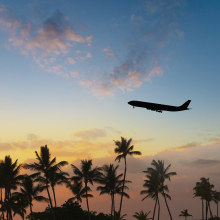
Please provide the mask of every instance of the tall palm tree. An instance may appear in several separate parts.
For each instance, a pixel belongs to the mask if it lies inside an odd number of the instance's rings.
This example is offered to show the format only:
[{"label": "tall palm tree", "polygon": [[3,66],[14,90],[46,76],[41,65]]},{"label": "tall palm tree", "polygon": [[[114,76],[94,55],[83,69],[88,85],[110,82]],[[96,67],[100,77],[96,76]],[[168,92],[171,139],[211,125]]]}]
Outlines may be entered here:
[{"label": "tall palm tree", "polygon": [[[171,175],[172,176],[177,175],[176,172],[172,172],[168,173],[169,167],[170,169],[171,163],[166,169],[164,166],[164,161],[160,160],[159,159],[157,163],[154,159],[151,164],[154,168],[148,168],[147,171],[144,172],[147,173],[155,172],[155,170],[158,171],[159,175],[159,181],[160,181],[162,186],[163,186],[166,179],[168,179],[170,180]],[[170,219],[172,220],[172,218],[167,202],[166,197],[169,198],[165,195],[164,188],[162,188],[162,193],[165,200],[166,205],[170,216]]]},{"label": "tall palm tree", "polygon": [[35,162],[31,164],[25,164],[22,166],[26,169],[29,169],[34,170],[41,173],[44,176],[39,176],[37,180],[40,182],[45,183],[46,189],[47,191],[53,217],[53,220],[56,220],[55,214],[53,208],[51,197],[49,191],[49,176],[55,171],[60,170],[61,172],[60,168],[68,164],[67,161],[62,161],[58,163],[56,163],[56,157],[51,160],[51,155],[49,151],[49,149],[46,144],[45,146],[40,147],[40,157],[37,152],[38,151],[35,151],[37,162],[38,163]]},{"label": "tall palm tree", "polygon": [[125,164],[124,177],[123,181],[123,185],[121,197],[119,212],[119,218],[120,216],[122,205],[122,201],[124,189],[125,180],[126,172],[126,156],[129,155],[141,155],[141,152],[139,151],[133,151],[134,145],[130,146],[132,140],[131,138],[127,141],[125,138],[121,137],[121,141],[115,141],[115,145],[118,146],[114,149],[115,153],[120,154],[116,157],[115,162],[117,159],[119,163],[120,161],[121,160],[119,159],[124,158]]},{"label": "tall palm tree", "polygon": [[69,179],[79,181],[83,180],[82,181],[84,182],[86,191],[86,199],[88,212],[88,216],[89,220],[90,220],[90,214],[88,200],[87,191],[88,187],[87,189],[88,182],[92,184],[93,186],[93,181],[96,182],[98,182],[100,177],[102,174],[100,171],[103,169],[100,167],[94,167],[96,168],[92,169],[92,160],[81,160],[81,170],[80,170],[75,166],[72,163],[71,165],[73,169],[73,173],[76,175]]},{"label": "tall palm tree", "polygon": [[[106,164],[102,166],[102,171],[105,173],[100,177],[99,182],[99,183],[105,185],[104,187],[102,186],[98,186],[97,189],[101,191],[99,195],[106,194],[112,195],[111,196],[111,202],[112,200],[111,209],[111,217],[114,210],[114,195],[116,194],[120,194],[121,196],[122,190],[122,186],[123,182],[124,181],[120,180],[123,175],[124,174],[121,174],[117,176],[116,173],[117,169],[119,165],[114,168],[114,165],[112,164],[108,165]],[[130,198],[128,194],[124,192],[123,191],[124,196],[128,198]],[[126,184],[127,183],[132,181],[125,180]],[[128,188],[126,185],[125,187],[128,189]]]},{"label": "tall palm tree", "polygon": [[141,213],[135,212],[135,215],[132,216],[139,220],[145,220],[150,219],[152,218],[147,218],[149,214],[151,211],[145,213],[142,211],[139,212]]},{"label": "tall palm tree", "polygon": [[12,204],[11,205],[12,200],[10,199],[11,197],[11,190],[16,190],[17,188],[17,186],[23,177],[23,175],[19,175],[20,169],[21,169],[21,165],[18,165],[18,160],[16,160],[13,164],[12,161],[9,154],[9,156],[5,156],[5,160],[0,162],[0,169],[1,187],[5,186],[4,187],[5,191],[5,196],[4,201],[7,212],[7,218],[8,220],[12,220],[12,212],[11,208]]},{"label": "tall palm tree", "polygon": [[32,201],[37,200],[35,201],[44,202],[49,202],[49,199],[46,198],[42,196],[37,195],[45,189],[45,185],[44,187],[38,184],[37,186],[34,186],[34,182],[36,182],[31,179],[37,175],[33,174],[35,175],[29,175],[31,176],[26,175],[24,179],[20,185],[24,188],[20,188],[21,192],[15,192],[11,195],[18,198],[22,198],[22,197],[27,200],[30,207],[31,217],[32,220],[32,205],[33,207]]},{"label": "tall palm tree", "polygon": [[94,195],[88,194],[89,191],[92,191],[88,185],[87,187],[87,196],[86,193],[86,189],[83,185],[82,181],[78,181],[76,179],[72,185],[70,182],[66,182],[67,189],[68,188],[69,188],[75,196],[70,198],[69,198],[67,202],[68,202],[72,201],[76,199],[78,202],[82,202],[82,198],[90,197],[94,197],[92,196]]},{"label": "tall palm tree", "polygon": [[193,218],[193,216],[189,214],[187,209],[183,209],[185,210],[181,211],[181,214],[179,216],[185,217],[185,220],[188,218],[186,217],[192,216]]}]

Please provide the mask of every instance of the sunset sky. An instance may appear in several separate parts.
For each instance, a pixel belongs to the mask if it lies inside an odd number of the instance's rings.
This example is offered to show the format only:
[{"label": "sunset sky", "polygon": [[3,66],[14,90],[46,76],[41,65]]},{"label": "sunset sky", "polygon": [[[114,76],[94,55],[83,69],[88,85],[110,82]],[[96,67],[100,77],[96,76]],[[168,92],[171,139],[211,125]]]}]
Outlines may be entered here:
[{"label": "sunset sky", "polygon": [[[216,190],[220,190],[220,104],[219,100],[220,88],[220,45],[219,41],[220,37],[220,1],[210,1],[196,0],[192,1],[158,0],[135,1],[131,0],[111,1],[84,0],[78,1],[63,0],[31,1],[26,0],[10,1],[2,0],[0,6],[0,125],[0,143],[1,159],[8,155],[20,163],[35,162],[35,151],[40,151],[40,147],[47,144],[53,157],[60,161],[65,160],[79,167],[81,160],[92,159],[93,167],[112,163],[119,165],[118,174],[124,172],[124,159],[119,164],[116,160],[114,140],[120,140],[121,136],[127,139],[131,138],[134,149],[142,152],[142,156],[127,157],[127,179],[132,181],[128,186],[130,199],[123,199],[122,214],[127,214],[126,220],[132,220],[136,211],[153,212],[154,203],[151,199],[141,200],[145,196],[140,194],[146,176],[141,172],[149,167],[152,160],[164,160],[166,166],[171,165],[170,171],[177,172],[177,176],[171,178],[171,182],[167,182],[172,200],[168,202],[173,218],[177,220],[182,209],[187,209],[194,219],[201,219],[201,199],[193,197],[193,188],[201,177],[209,178]],[[127,102],[135,100],[179,106],[188,100],[192,100],[189,106],[190,111],[159,113],[140,108],[133,109]],[[110,195],[99,196],[94,183],[93,192],[94,198],[89,199],[90,209],[99,212],[110,213]],[[72,195],[66,187],[56,187],[59,206]],[[164,200],[161,195],[160,202],[162,220],[170,219]],[[34,203],[33,211],[43,211],[48,204]],[[73,175],[71,166],[69,165],[63,169]],[[212,211],[216,216],[216,205],[212,203]],[[116,197],[116,209],[119,209],[119,197]],[[86,202],[82,201],[82,208],[86,210]],[[18,215],[15,220],[21,219]]]}]

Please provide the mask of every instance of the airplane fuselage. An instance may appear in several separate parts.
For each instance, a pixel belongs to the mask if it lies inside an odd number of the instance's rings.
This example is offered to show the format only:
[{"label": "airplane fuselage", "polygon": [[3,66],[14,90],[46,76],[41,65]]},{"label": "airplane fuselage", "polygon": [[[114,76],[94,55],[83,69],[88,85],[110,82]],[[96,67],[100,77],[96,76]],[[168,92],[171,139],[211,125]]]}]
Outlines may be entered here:
[{"label": "airplane fuselage", "polygon": [[180,106],[174,106],[159,104],[147,102],[137,101],[132,101],[128,102],[128,104],[133,106],[134,107],[140,107],[145,108],[149,110],[156,111],[162,113],[162,111],[174,111],[172,112],[179,111],[188,110],[188,108],[187,108],[190,102],[190,100],[189,100],[182,105]]}]

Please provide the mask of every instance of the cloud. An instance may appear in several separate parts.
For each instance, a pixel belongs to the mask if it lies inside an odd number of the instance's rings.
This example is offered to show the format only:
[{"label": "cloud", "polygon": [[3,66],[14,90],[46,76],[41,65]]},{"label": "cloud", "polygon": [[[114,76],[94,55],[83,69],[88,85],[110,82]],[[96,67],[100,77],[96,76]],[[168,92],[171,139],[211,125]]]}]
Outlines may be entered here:
[{"label": "cloud", "polygon": [[92,58],[92,54],[91,53],[87,53],[86,57],[88,58]]},{"label": "cloud", "polygon": [[123,132],[118,131],[111,127],[104,127],[107,129],[119,135]]},{"label": "cloud", "polygon": [[201,145],[197,142],[191,142],[193,143],[189,143],[185,145],[177,147],[170,149],[163,150],[165,151],[163,152],[168,151],[183,150],[185,150],[189,148],[199,147],[197,146]]},{"label": "cloud", "polygon": [[154,138],[149,138],[147,139],[134,140],[132,141],[134,145],[135,144],[145,142],[150,142],[156,139]]},{"label": "cloud", "polygon": [[69,73],[71,74],[70,75],[74,78],[78,76],[79,75],[77,71],[73,71]]},{"label": "cloud", "polygon": [[70,58],[67,58],[67,59],[70,64],[74,64],[76,61],[72,58],[68,57]]},{"label": "cloud", "polygon": [[74,132],[73,134],[74,136],[81,137],[82,139],[87,141],[88,140],[94,140],[100,137],[106,137],[107,135],[106,131],[102,129],[94,128],[93,129],[78,131]]},{"label": "cloud", "polygon": [[[57,56],[64,55],[68,54],[71,50],[72,46],[78,43],[87,43],[91,45],[93,37],[92,35],[88,36],[83,36],[75,31],[72,27],[67,18],[67,17],[58,10],[40,24],[36,25],[21,18],[13,12],[8,8],[1,6],[0,15],[0,25],[4,30],[9,32],[10,36],[6,45],[7,49],[16,48],[19,50],[21,54],[27,56],[31,54],[36,63],[42,68],[48,72],[52,72],[56,74],[64,77],[68,77],[68,74],[63,72],[64,67],[59,63],[54,66],[49,66],[52,62],[56,61],[60,62],[56,58]],[[72,58],[67,58],[69,63],[74,64],[75,60]],[[80,60],[86,59],[80,57]],[[45,57],[50,57],[48,59]]]}]

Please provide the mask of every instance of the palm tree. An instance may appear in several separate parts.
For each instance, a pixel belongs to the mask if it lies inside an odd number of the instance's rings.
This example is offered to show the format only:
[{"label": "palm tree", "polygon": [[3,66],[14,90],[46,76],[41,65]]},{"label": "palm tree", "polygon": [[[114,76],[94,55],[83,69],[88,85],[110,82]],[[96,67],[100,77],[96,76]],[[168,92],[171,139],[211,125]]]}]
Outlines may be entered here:
[{"label": "palm tree", "polygon": [[124,176],[123,183],[121,198],[119,212],[119,218],[120,216],[122,205],[122,201],[124,189],[125,180],[126,172],[126,156],[129,155],[141,155],[141,152],[139,151],[132,151],[134,147],[133,144],[131,147],[130,145],[132,140],[131,138],[127,141],[125,138],[121,137],[121,142],[119,141],[115,141],[115,145],[118,146],[114,149],[115,153],[116,153],[120,154],[116,157],[115,162],[117,159],[119,163],[120,161],[121,160],[119,159],[124,158],[125,164]]},{"label": "palm tree", "polygon": [[[158,202],[158,220],[159,218],[160,213],[159,198],[159,193],[163,193],[164,191],[169,192],[168,187],[161,184],[159,173],[157,170],[155,170],[149,173],[148,171],[144,171],[142,172],[147,173],[146,177],[149,179],[143,181],[145,181],[145,182],[143,186],[147,188],[147,190],[143,190],[139,193],[142,194],[147,194],[147,196],[142,199],[142,201],[148,197],[154,199],[152,200],[156,200],[154,208],[153,216],[153,220],[154,219],[156,207],[156,206]],[[166,198],[171,199],[171,198],[168,194],[164,193],[164,194]]]},{"label": "palm tree", "polygon": [[204,220],[203,209],[203,199],[205,199],[206,203],[206,220],[207,220],[208,208],[210,211],[210,216],[212,216],[212,214],[210,206],[210,202],[213,198],[214,199],[212,195],[212,190],[214,187],[214,185],[209,183],[209,178],[207,178],[207,179],[203,177],[199,180],[202,182],[197,182],[196,185],[197,186],[192,189],[196,191],[193,198],[196,197],[201,197],[202,201],[202,217]]},{"label": "palm tree", "polygon": [[132,216],[139,220],[145,220],[150,219],[152,218],[147,218],[149,214],[151,211],[145,213],[142,211],[139,212],[141,213],[135,212],[135,215]]},{"label": "palm tree", "polygon": [[[49,180],[53,193],[54,200],[55,204],[55,207],[57,207],[56,200],[55,191],[54,189],[55,185],[61,185],[67,180],[66,176],[69,176],[69,174],[65,172],[60,171],[62,170],[56,169],[58,170],[52,170],[55,172],[51,172],[49,175]],[[66,165],[69,163],[66,161],[65,160],[66,164],[64,165]],[[56,166],[55,168],[57,168]]]},{"label": "palm tree", "polygon": [[40,150],[40,157],[37,152],[38,151],[35,151],[37,162],[38,163],[34,162],[33,164],[25,164],[22,166],[26,169],[29,169],[34,170],[43,174],[43,178],[42,176],[40,176],[36,179],[40,182],[45,183],[46,189],[47,191],[53,217],[53,220],[56,220],[53,208],[51,197],[49,191],[49,180],[51,173],[53,173],[58,170],[62,171],[60,169],[60,168],[68,164],[66,161],[62,161],[58,163],[56,163],[56,157],[51,160],[51,155],[49,151],[49,149],[46,144],[45,146],[42,146]]},{"label": "palm tree", "polygon": [[[98,186],[97,189],[101,191],[99,195],[106,194],[112,195],[111,196],[111,202],[112,200],[111,209],[111,217],[114,210],[114,195],[117,194],[121,194],[122,192],[122,187],[123,181],[119,179],[124,175],[122,174],[118,175],[117,177],[116,172],[116,171],[119,165],[114,168],[114,165],[112,164],[108,165],[106,164],[102,166],[102,171],[104,171],[104,174],[100,177],[99,182],[101,184],[105,185],[104,187],[102,186]],[[124,196],[128,198],[130,198],[128,194],[124,192],[123,191]],[[125,180],[126,184],[127,183],[132,181]],[[128,187],[126,186],[124,187],[128,189]]]},{"label": "palm tree", "polygon": [[18,185],[20,181],[23,177],[23,175],[19,175],[20,169],[21,169],[21,165],[18,165],[17,159],[13,164],[12,161],[9,154],[9,156],[5,156],[5,160],[0,162],[0,169],[1,187],[3,187],[4,185],[5,191],[5,195],[4,202],[7,212],[7,219],[12,220],[12,214],[11,209],[12,203],[11,205],[12,200],[10,199],[11,197],[11,190],[16,190]]},{"label": "palm tree", "polygon": [[114,220],[126,220],[124,219],[122,218],[128,214],[124,214],[124,215],[120,217],[119,211],[117,212],[118,211],[114,211],[114,217],[115,215]]},{"label": "palm tree", "polygon": [[193,216],[189,214],[187,209],[183,209],[185,210],[181,211],[181,214],[179,216],[185,217],[185,220],[188,218],[186,217],[192,216],[193,218]]},{"label": "palm tree", "polygon": [[220,191],[213,191],[213,196],[215,200],[214,201],[217,205],[217,218],[218,216],[218,203],[220,200]]},{"label": "palm tree", "polygon": [[13,213],[14,211],[13,217],[17,214],[19,214],[23,220],[24,220],[24,215],[26,214],[26,210],[25,207],[26,209],[29,205],[27,198],[23,197],[25,196],[16,197],[12,196],[13,200],[12,207]]},{"label": "palm tree", "polygon": [[94,197],[92,196],[94,195],[88,194],[89,191],[92,191],[88,185],[87,187],[87,196],[86,194],[86,190],[84,186],[83,188],[83,184],[82,181],[76,181],[76,179],[72,185],[70,182],[66,182],[67,189],[68,188],[69,188],[75,196],[70,198],[67,202],[68,202],[72,201],[76,199],[78,202],[82,202],[82,198],[90,197]]},{"label": "palm tree", "polygon": [[22,198],[22,197],[27,200],[30,207],[31,217],[32,220],[32,205],[33,207],[32,201],[37,200],[35,201],[44,202],[49,202],[49,199],[46,198],[42,196],[39,196],[37,195],[45,189],[45,185],[43,188],[41,185],[34,186],[34,182],[36,182],[31,179],[37,176],[35,174],[33,175],[29,175],[31,176],[26,175],[22,183],[20,185],[24,188],[20,188],[21,192],[15,192],[11,195],[18,198]]},{"label": "palm tree", "polygon": [[75,166],[72,163],[71,165],[73,169],[73,171],[76,176],[74,176],[71,178],[69,179],[79,181],[83,180],[82,181],[84,182],[86,191],[86,199],[88,212],[88,216],[89,220],[90,220],[90,214],[88,201],[87,188],[88,190],[87,186],[88,182],[92,184],[93,186],[93,181],[96,182],[98,182],[100,177],[102,174],[100,171],[103,169],[100,167],[95,167],[94,169],[90,168],[92,167],[92,160],[81,160],[81,171]]},{"label": "palm tree", "polygon": [[[159,174],[159,181],[160,181],[162,186],[164,186],[164,183],[166,179],[168,179],[170,180],[171,175],[172,176],[177,175],[176,172],[173,172],[167,173],[171,165],[171,163],[166,169],[164,166],[164,161],[160,160],[159,159],[157,163],[154,159],[151,164],[154,168],[148,168],[147,171],[144,172],[147,173],[155,172],[155,169]],[[166,205],[171,219],[172,220],[172,218],[167,202],[166,197],[169,198],[165,195],[164,188],[162,188],[162,193],[165,200]],[[170,197],[169,197],[170,199],[172,198]],[[168,188],[167,189],[168,191]]]}]

